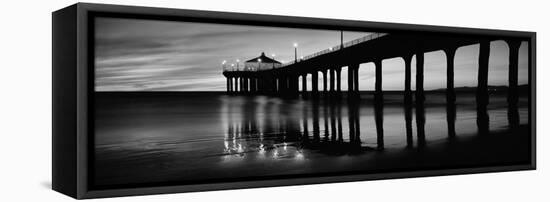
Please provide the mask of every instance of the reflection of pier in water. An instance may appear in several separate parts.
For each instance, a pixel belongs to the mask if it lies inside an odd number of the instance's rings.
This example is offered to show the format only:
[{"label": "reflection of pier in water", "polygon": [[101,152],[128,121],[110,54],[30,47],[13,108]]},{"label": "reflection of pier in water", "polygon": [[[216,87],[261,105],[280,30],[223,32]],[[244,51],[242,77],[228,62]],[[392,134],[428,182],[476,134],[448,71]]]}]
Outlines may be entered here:
[{"label": "reflection of pier in water", "polygon": [[[356,99],[340,100],[325,99],[295,100],[286,100],[263,96],[250,98],[244,97],[228,97],[224,107],[227,111],[223,114],[227,130],[224,142],[224,156],[243,157],[251,155],[276,159],[302,159],[308,156],[307,151],[330,155],[353,155],[373,151],[381,151],[385,149],[384,116],[384,95],[374,93],[370,99],[360,101]],[[390,103],[388,107],[395,109],[396,104],[402,107],[404,119],[403,140],[403,148],[414,149],[422,149],[428,146],[426,134],[432,134],[426,132],[426,112],[423,103],[412,103],[409,99],[408,104]],[[456,120],[456,105],[447,105],[443,109],[446,115],[448,132],[447,137],[451,142],[456,136],[455,124]],[[375,124],[360,124],[361,119],[371,119]],[[489,128],[489,124],[480,126],[478,121],[478,127]],[[520,124],[516,125],[509,124],[512,129]],[[483,135],[487,133],[480,133],[481,129],[478,129],[478,134]],[[397,135],[392,132],[393,138]],[[369,140],[361,139],[361,137],[370,139]],[[391,147],[396,149],[396,144]]]},{"label": "reflection of pier in water", "polygon": [[[383,96],[375,94],[373,102],[375,107],[370,108],[374,116],[375,129],[363,130],[363,135],[368,134],[376,137],[376,142],[362,142],[361,137],[361,126],[360,122],[361,112],[360,102],[356,99],[340,100],[323,99],[303,100],[299,101],[293,100],[277,100],[283,102],[292,102],[288,103],[269,104],[265,103],[260,104],[254,99],[229,100],[225,107],[227,111],[224,115],[226,119],[227,131],[224,143],[224,154],[243,157],[250,154],[272,157],[277,159],[292,158],[304,158],[303,150],[315,151],[329,155],[349,155],[358,154],[370,151],[377,151],[384,150],[384,142],[383,113],[384,105]],[[413,138],[413,129],[412,124],[413,108],[411,104],[403,105],[406,127],[406,143],[408,148],[421,148],[425,146],[424,127],[423,110],[416,110],[416,117],[417,137]],[[300,109],[299,116],[291,116],[296,112],[291,109],[280,107],[299,103]],[[448,136],[455,136],[451,132]],[[449,122],[449,126],[455,124]],[[415,147],[414,138],[417,142]]]}]

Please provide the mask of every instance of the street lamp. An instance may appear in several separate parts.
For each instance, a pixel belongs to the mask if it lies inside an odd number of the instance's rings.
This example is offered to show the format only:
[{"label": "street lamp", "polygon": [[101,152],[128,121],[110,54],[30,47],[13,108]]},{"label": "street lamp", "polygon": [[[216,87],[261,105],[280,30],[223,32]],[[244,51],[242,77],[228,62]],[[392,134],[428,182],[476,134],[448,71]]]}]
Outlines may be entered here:
[{"label": "street lamp", "polygon": [[341,32],[341,42],[340,49],[341,51],[344,47],[343,42],[343,30],[341,30],[340,34]]},{"label": "street lamp", "polygon": [[258,60],[258,66],[257,70],[261,69],[260,68],[261,62],[262,61],[261,58],[258,58],[257,62]]},{"label": "street lamp", "polygon": [[298,44],[296,43],[294,43],[295,55],[295,62],[297,62],[297,50]]},{"label": "street lamp", "polygon": [[225,68],[226,60],[223,60],[222,63],[222,69],[225,70]]}]

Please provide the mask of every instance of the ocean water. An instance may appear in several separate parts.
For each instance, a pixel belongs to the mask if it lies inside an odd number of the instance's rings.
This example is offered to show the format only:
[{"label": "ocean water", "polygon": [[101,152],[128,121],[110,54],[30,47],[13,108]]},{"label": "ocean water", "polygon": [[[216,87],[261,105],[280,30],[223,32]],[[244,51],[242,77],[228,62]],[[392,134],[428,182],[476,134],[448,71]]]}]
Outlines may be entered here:
[{"label": "ocean water", "polygon": [[[344,98],[337,101],[321,99],[284,99],[267,96],[232,96],[221,93],[96,93],[96,102],[93,165],[93,183],[99,187],[117,186],[128,187],[155,184],[180,184],[215,181],[261,179],[302,176],[317,176],[356,173],[369,173],[454,168],[511,164],[529,161],[529,126],[527,96],[522,96],[518,105],[519,126],[512,127],[508,119],[508,110],[505,93],[492,93],[487,109],[489,133],[480,133],[477,121],[478,113],[474,93],[457,93],[455,121],[449,115],[444,93],[427,93],[423,111],[404,105],[401,93],[385,93],[383,106],[375,104],[372,93],[361,93],[361,101],[349,102]],[[449,134],[449,123],[455,126],[455,133]],[[416,120],[425,118],[425,122]]]}]

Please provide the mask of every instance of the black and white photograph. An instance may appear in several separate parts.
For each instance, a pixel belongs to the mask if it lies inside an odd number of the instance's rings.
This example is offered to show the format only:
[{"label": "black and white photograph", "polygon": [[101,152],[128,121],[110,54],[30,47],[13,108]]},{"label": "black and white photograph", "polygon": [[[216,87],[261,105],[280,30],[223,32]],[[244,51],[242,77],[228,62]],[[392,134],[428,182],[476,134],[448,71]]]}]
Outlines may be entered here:
[{"label": "black and white photograph", "polygon": [[2,54],[0,114],[2,139],[0,149],[0,201],[60,202],[80,200],[99,200],[107,202],[246,202],[250,201],[271,202],[410,201],[433,202],[493,202],[550,201],[550,166],[549,126],[546,114],[550,114],[549,74],[550,31],[548,6],[541,0],[493,1],[384,0],[379,1],[339,0],[335,1],[295,0],[260,1],[256,0],[162,0],[158,1],[138,0],[34,1],[2,1],[0,49]]},{"label": "black and white photograph", "polygon": [[91,182],[94,187],[101,189],[251,180],[381,173],[517,165],[531,163],[530,50],[529,39],[481,35],[375,30],[369,31],[228,24],[120,17],[98,16],[93,19],[94,108]]}]

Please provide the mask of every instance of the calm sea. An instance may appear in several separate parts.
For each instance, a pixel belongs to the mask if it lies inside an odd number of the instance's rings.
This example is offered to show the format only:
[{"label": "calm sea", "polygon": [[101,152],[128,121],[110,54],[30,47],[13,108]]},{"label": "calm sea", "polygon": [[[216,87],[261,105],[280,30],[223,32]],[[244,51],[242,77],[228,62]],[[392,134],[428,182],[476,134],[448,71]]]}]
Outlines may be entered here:
[{"label": "calm sea", "polygon": [[[362,93],[360,101],[352,105],[345,100],[331,101],[304,99],[284,99],[266,96],[230,96],[223,93],[96,93],[94,153],[94,183],[98,186],[137,186],[155,183],[188,183],[231,180],[266,179],[277,177],[312,176],[358,173],[368,173],[515,164],[529,160],[529,130],[527,100],[526,96],[521,97],[518,107],[520,126],[513,130],[509,127],[508,112],[505,94],[491,94],[487,112],[489,116],[489,134],[479,134],[476,122],[477,114],[474,95],[470,93],[457,93],[456,121],[448,120],[444,93],[427,93],[425,104],[425,125],[416,121],[418,115],[413,105],[407,131],[406,107],[402,104],[403,96],[399,93],[385,93],[383,108],[374,109],[373,96],[369,93]],[[456,135],[449,135],[448,123],[454,123]],[[419,128],[423,128],[425,132],[423,136],[418,135]]]}]

